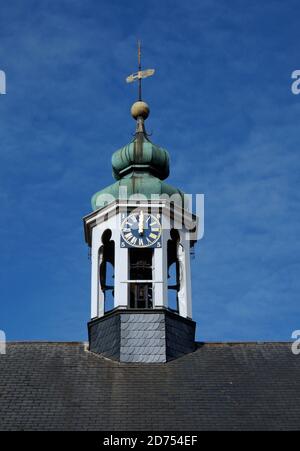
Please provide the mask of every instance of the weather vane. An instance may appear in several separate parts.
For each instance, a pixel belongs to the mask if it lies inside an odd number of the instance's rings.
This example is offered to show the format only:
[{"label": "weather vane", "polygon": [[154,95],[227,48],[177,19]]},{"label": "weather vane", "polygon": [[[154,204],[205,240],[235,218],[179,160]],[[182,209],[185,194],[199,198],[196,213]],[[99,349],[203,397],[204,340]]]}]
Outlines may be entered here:
[{"label": "weather vane", "polygon": [[149,69],[142,71],[141,68],[141,43],[139,39],[138,41],[138,72],[136,72],[132,74],[126,78],[126,82],[129,83],[133,82],[137,80],[138,80],[138,100],[141,101],[142,99],[142,79],[153,75],[155,71],[154,69]]}]

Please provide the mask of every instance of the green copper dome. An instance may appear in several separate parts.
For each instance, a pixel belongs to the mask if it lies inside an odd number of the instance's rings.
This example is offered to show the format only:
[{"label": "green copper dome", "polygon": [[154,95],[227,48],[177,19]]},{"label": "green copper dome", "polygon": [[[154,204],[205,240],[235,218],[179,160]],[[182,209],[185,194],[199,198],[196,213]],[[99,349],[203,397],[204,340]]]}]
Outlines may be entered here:
[{"label": "green copper dome", "polygon": [[[138,102],[132,106],[135,107],[134,112],[141,110],[145,116],[137,114],[137,128],[133,141],[115,152],[112,157],[112,163],[113,175],[117,182],[94,194],[91,201],[93,210],[97,210],[118,199],[125,200],[132,196],[149,199],[160,196],[168,196],[179,195],[182,200],[184,194],[179,190],[163,182],[169,175],[169,155],[166,150],[153,144],[149,139],[144,127],[144,117],[146,119],[145,106],[144,102]],[[149,108],[147,112],[149,115]]]},{"label": "green copper dome", "polygon": [[134,195],[136,200],[140,194],[142,198],[151,199],[155,200],[155,196],[171,196],[176,195],[180,196],[179,200],[183,198],[184,193],[178,189],[161,181],[160,179],[149,174],[135,173],[131,173],[131,174],[123,178],[119,181],[94,194],[91,200],[93,210],[97,210],[107,205],[116,199],[120,200],[120,199],[124,200]]},{"label": "green copper dome", "polygon": [[140,172],[148,172],[156,176],[162,180],[168,177],[169,173],[169,155],[166,150],[155,145],[150,141],[144,133],[137,133],[134,140],[132,142],[115,152],[112,157],[112,162],[113,174],[116,180],[119,180],[127,174],[133,171]]}]

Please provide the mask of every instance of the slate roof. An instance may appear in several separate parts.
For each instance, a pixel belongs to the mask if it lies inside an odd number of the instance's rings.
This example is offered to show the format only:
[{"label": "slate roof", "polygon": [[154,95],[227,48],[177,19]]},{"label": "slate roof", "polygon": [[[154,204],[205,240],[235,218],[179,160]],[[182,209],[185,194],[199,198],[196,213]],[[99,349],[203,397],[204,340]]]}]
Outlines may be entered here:
[{"label": "slate roof", "polygon": [[195,352],[165,364],[146,364],[118,363],[90,353],[84,343],[11,343],[7,345],[7,355],[0,355],[0,430],[135,430],[158,431],[243,430],[300,430],[300,356],[292,355],[290,343],[199,344]]}]

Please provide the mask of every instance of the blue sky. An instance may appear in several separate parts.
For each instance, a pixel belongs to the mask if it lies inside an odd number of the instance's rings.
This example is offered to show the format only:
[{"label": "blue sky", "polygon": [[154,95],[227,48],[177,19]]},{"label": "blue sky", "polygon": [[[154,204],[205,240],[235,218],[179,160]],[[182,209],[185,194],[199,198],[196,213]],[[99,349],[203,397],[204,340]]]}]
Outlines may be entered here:
[{"label": "blue sky", "polygon": [[5,331],[9,340],[86,340],[86,326],[90,309],[90,271],[87,248],[83,238],[82,217],[91,211],[90,198],[93,193],[112,182],[110,157],[114,151],[131,140],[135,125],[128,111],[136,96],[135,87],[125,84],[125,77],[136,69],[136,39],[143,39],[144,67],[154,67],[157,74],[145,83],[144,97],[151,107],[151,115],[147,122],[153,141],[169,150],[171,157],[171,175],[168,181],[188,193],[205,193],[205,236],[197,247],[193,267],[193,313],[198,325],[198,339],[213,341],[246,340],[289,340],[293,330],[300,329],[300,198],[300,139],[299,135],[300,97],[291,93],[291,72],[300,68],[299,41],[300,4],[297,0],[276,1],[158,0],[131,2],[108,0],[25,0],[13,0],[1,3],[0,22],[0,67],[7,75],[7,94],[0,96],[0,237],[1,243],[0,266],[0,328]]}]

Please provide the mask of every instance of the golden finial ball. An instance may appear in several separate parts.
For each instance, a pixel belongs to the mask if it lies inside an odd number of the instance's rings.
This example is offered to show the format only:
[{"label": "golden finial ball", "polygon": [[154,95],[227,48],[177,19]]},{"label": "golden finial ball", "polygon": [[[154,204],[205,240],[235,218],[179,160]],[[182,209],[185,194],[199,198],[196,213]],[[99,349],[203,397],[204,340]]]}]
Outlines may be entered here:
[{"label": "golden finial ball", "polygon": [[141,117],[146,120],[150,113],[150,110],[148,104],[142,101],[138,101],[134,103],[131,108],[131,114],[134,119],[138,119],[136,118]]}]

